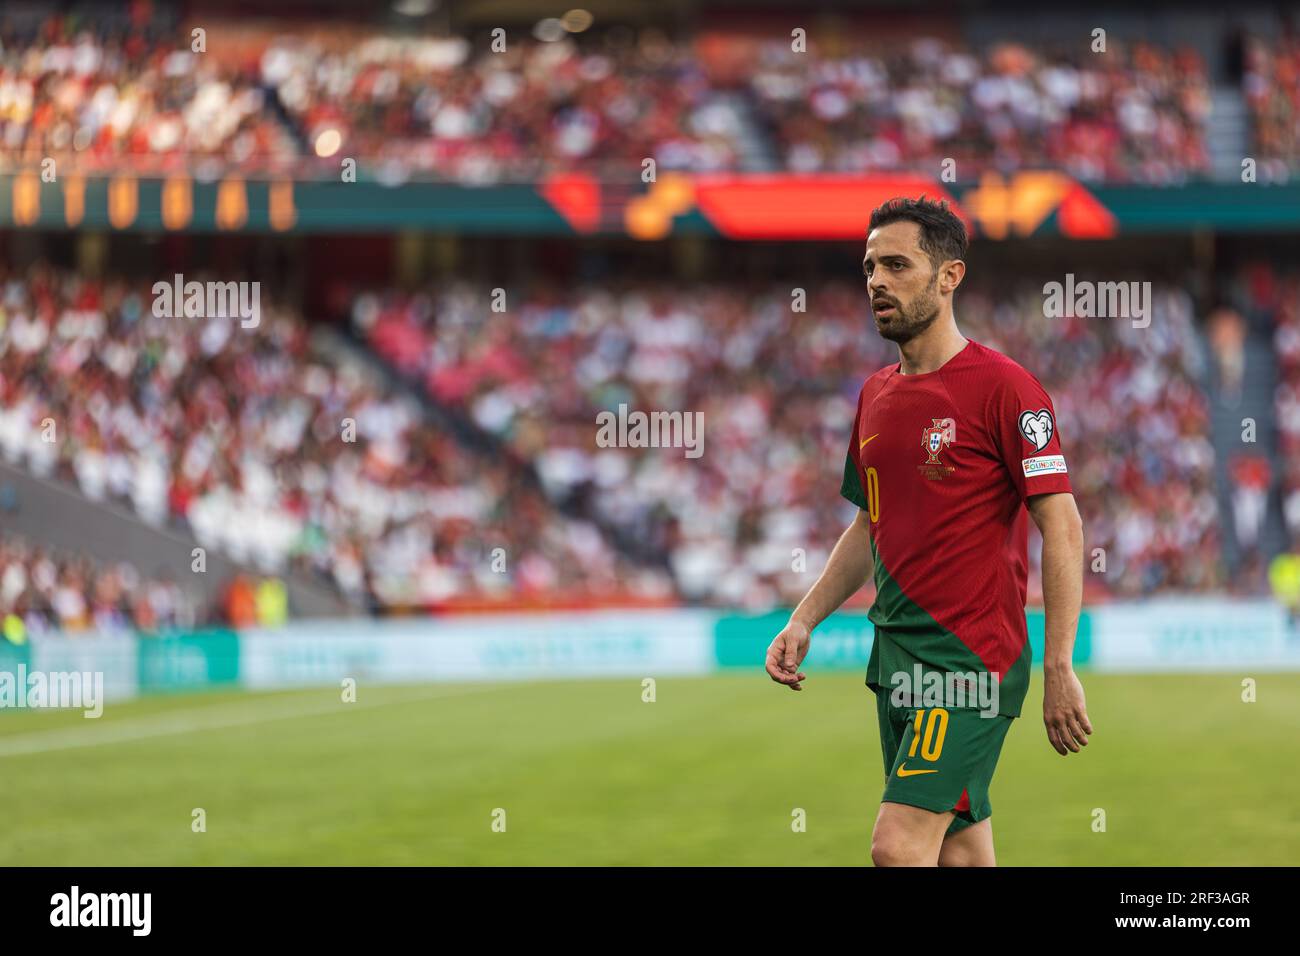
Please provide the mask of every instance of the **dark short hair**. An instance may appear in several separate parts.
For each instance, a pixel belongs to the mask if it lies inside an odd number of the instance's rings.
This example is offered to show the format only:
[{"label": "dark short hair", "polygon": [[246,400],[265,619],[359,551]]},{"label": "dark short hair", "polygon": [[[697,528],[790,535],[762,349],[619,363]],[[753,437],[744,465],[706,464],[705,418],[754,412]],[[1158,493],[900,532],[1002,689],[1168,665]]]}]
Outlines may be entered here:
[{"label": "dark short hair", "polygon": [[951,210],[947,200],[931,200],[923,196],[919,199],[900,197],[891,199],[872,211],[868,231],[899,221],[916,222],[920,229],[920,245],[935,269],[944,261],[964,258],[968,248],[968,239],[964,222]]}]

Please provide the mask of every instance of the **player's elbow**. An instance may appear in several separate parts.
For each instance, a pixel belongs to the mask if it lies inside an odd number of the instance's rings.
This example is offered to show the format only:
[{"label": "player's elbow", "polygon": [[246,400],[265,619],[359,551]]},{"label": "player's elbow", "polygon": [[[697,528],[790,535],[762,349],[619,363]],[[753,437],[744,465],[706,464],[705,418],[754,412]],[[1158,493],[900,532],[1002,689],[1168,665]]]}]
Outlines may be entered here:
[{"label": "player's elbow", "polygon": [[1083,537],[1083,523],[1073,496],[1069,494],[1044,495],[1032,501],[1031,513],[1045,541],[1049,539],[1058,540],[1069,545],[1082,545]]},{"label": "player's elbow", "polygon": [[1071,508],[1069,513],[1059,515],[1044,525],[1041,529],[1045,542],[1052,541],[1059,545],[1061,549],[1069,553],[1082,552],[1084,538],[1082,520],[1076,509]]}]

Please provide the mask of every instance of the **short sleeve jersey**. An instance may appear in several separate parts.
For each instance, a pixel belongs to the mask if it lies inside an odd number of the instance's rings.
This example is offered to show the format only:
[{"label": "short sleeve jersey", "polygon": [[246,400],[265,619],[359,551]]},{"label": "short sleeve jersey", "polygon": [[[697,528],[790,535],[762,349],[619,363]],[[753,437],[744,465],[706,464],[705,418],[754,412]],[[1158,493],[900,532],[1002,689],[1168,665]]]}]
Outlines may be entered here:
[{"label": "short sleeve jersey", "polygon": [[869,514],[877,598],[868,615],[877,629],[866,680],[874,689],[892,688],[891,675],[916,669],[954,674],[986,672],[998,676],[999,713],[1018,717],[1028,685],[1030,657],[1025,614],[1027,583],[1027,500],[1034,495],[1072,491],[1052,403],[1040,382],[1010,358],[970,340],[961,351],[933,373],[902,375],[897,364],[873,374],[861,389],[840,493]]}]

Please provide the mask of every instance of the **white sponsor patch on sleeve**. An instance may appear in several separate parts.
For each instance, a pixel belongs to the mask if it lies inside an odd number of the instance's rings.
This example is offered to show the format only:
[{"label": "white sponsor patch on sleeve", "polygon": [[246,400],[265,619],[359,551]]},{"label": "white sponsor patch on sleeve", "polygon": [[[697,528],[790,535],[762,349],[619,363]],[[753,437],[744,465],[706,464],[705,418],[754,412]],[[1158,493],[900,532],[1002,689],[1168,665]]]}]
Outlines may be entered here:
[{"label": "white sponsor patch on sleeve", "polygon": [[1023,469],[1025,477],[1032,477],[1050,474],[1063,474],[1068,472],[1063,455],[1050,455],[1023,459]]}]

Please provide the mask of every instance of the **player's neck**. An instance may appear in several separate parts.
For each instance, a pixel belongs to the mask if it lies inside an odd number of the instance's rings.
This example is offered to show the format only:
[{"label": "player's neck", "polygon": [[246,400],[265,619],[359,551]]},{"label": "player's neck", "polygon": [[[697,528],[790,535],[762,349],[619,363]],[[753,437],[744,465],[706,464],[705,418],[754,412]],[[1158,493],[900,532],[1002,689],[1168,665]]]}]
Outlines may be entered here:
[{"label": "player's neck", "polygon": [[951,315],[937,320],[924,332],[907,342],[898,344],[900,355],[900,374],[907,375],[925,374],[938,370],[965,347],[968,340],[961,335]]}]

